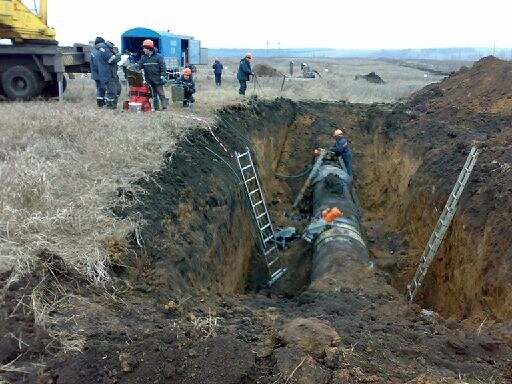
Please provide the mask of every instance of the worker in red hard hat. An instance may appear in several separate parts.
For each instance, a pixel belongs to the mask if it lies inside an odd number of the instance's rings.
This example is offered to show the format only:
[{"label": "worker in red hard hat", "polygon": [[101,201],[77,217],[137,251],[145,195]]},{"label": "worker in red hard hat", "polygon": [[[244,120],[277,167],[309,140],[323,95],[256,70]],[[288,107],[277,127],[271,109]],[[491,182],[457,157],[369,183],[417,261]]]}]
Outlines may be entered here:
[{"label": "worker in red hard hat", "polygon": [[246,82],[250,80],[250,76],[255,74],[252,71],[250,61],[252,58],[252,54],[248,52],[240,61],[237,74],[237,78],[240,84],[239,94],[244,96],[247,88]]},{"label": "worker in red hard hat", "polygon": [[341,156],[345,165],[348,175],[352,176],[350,161],[351,163],[351,154],[347,139],[343,135],[343,131],[340,129],[334,129],[332,132],[332,137],[335,138],[335,144],[331,147],[331,151],[337,156]]},{"label": "worker in red hard hat", "polygon": [[137,68],[144,70],[144,75],[146,83],[151,87],[153,94],[154,109],[159,110],[159,98],[160,100],[161,108],[165,110],[168,106],[168,103],[163,86],[167,83],[168,79],[167,80],[166,66],[164,58],[158,51],[151,39],[145,39],[142,44],[143,51],[144,53],[136,65]]},{"label": "worker in red hard hat", "polygon": [[193,95],[195,92],[195,83],[192,77],[192,70],[187,67],[183,70],[182,76],[173,83],[179,85],[184,88],[184,95],[183,106],[190,106],[195,101]]}]

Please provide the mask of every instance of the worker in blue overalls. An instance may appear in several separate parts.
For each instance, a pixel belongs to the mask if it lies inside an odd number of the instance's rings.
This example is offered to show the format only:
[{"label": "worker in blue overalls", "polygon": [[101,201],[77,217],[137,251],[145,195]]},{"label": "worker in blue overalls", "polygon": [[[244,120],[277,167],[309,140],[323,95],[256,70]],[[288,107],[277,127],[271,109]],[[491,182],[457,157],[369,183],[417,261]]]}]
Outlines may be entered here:
[{"label": "worker in blue overalls", "polygon": [[101,42],[95,46],[98,52],[96,64],[100,83],[105,88],[105,106],[110,109],[117,109],[118,96],[120,92],[120,85],[117,73],[118,66],[117,64],[121,58],[118,52],[111,43],[107,44],[107,42]]},{"label": "worker in blue overalls", "polygon": [[98,49],[100,45],[106,41],[101,37],[96,37],[94,44],[95,44],[91,52],[90,68],[92,81],[93,79],[96,84],[96,94],[97,106],[101,108],[105,105],[105,85],[100,81],[100,77],[98,69],[98,63],[100,52]]},{"label": "worker in blue overalls", "polygon": [[335,144],[331,147],[331,151],[337,156],[341,156],[345,165],[346,170],[348,175],[352,175],[350,163],[351,161],[351,154],[347,139],[343,135],[342,129],[335,129],[332,133],[332,137],[335,138]]}]

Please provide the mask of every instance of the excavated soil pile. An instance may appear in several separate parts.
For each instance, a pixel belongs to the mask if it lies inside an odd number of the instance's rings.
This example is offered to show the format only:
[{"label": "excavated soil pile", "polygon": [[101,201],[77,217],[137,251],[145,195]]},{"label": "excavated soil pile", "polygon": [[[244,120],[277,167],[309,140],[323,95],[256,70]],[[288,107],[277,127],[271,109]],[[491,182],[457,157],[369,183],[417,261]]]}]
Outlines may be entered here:
[{"label": "excavated soil pile", "polygon": [[[510,183],[510,115],[484,110],[476,112],[459,99],[460,88],[442,88],[470,77],[479,85],[482,74],[491,78],[484,60],[467,72],[460,73],[415,95],[408,103],[392,106],[353,105],[344,103],[295,102],[279,99],[272,102],[256,102],[219,111],[219,124],[210,131],[202,127],[190,133],[174,154],[166,154],[166,167],[138,184],[148,192],[134,200],[132,191],[120,190],[114,212],[121,217],[136,212],[147,223],[130,239],[106,238],[105,244],[111,256],[113,282],[104,289],[91,287],[65,266],[57,255],[41,255],[37,272],[9,288],[0,311],[0,377],[15,383],[265,383],[461,383],[510,383],[512,379],[512,338],[508,338],[506,321],[498,325],[497,320],[510,319],[510,221],[512,206]],[[271,290],[265,289],[265,267],[258,253],[257,238],[232,154],[252,147],[275,226],[294,226],[301,232],[310,221],[309,193],[296,210],[291,206],[305,179],[298,176],[312,162],[311,149],[332,145],[330,133],[334,126],[343,128],[353,150],[353,167],[371,255],[379,267],[355,272],[352,281],[333,281],[328,290],[310,288],[311,246],[299,238],[286,249],[283,259],[291,271]],[[421,306],[407,304],[402,293],[473,141],[483,149],[456,216],[420,295]],[[482,319],[475,328],[456,319]],[[493,69],[510,64],[487,59]],[[443,319],[433,311],[420,309],[427,305],[451,319]],[[37,313],[28,311],[33,303],[39,304]],[[485,105],[495,105],[489,93]],[[120,202],[132,199],[130,208]]]},{"label": "excavated soil pile", "polygon": [[465,68],[453,74],[440,83],[434,83],[413,95],[411,105],[416,110],[422,112],[428,111],[430,116],[434,113],[436,117],[466,120],[476,114],[488,114],[492,116],[512,116],[512,93],[510,85],[512,81],[512,63],[489,56],[475,63],[471,69]]},{"label": "excavated soil pile", "polygon": [[262,77],[281,77],[284,75],[276,69],[268,65],[264,64],[257,64],[252,68],[255,75]]},{"label": "excavated soil pile", "polygon": [[385,81],[378,75],[374,72],[371,72],[366,75],[356,75],[354,79],[355,80],[365,80],[371,83],[380,84],[385,84]]}]

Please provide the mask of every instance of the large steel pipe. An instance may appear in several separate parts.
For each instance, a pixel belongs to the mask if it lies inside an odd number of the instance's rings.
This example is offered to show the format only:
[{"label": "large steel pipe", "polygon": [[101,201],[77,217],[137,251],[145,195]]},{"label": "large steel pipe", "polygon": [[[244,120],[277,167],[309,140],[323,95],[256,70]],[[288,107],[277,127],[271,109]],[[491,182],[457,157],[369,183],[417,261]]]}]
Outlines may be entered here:
[{"label": "large steel pipe", "polygon": [[[364,287],[367,279],[373,274],[373,270],[361,229],[359,209],[355,202],[352,186],[352,179],[342,168],[338,162],[326,160],[313,180],[313,195],[312,199],[313,213],[313,220],[307,231],[310,240],[314,240],[314,251],[310,289],[327,290],[338,290],[342,288]],[[327,223],[322,217],[322,213],[325,209],[336,207],[342,211],[342,216]]]}]

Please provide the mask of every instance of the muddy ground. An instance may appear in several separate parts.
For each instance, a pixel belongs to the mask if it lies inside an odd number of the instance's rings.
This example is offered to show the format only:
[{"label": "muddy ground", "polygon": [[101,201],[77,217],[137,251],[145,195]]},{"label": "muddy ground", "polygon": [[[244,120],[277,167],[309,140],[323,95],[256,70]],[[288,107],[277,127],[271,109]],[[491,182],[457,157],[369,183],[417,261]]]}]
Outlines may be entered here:
[{"label": "muddy ground", "polygon": [[[118,190],[119,204],[112,208],[119,217],[137,212],[147,223],[130,239],[105,238],[105,244],[111,256],[113,282],[104,288],[93,288],[65,267],[57,255],[42,254],[38,272],[10,287],[0,311],[0,364],[10,364],[0,373],[6,382],[55,383],[469,383],[512,383],[510,256],[511,184],[510,176],[511,92],[511,64],[489,57],[396,105],[355,105],[343,103],[296,102],[280,99],[270,102],[254,101],[219,111],[219,123],[210,131],[203,126],[190,133],[174,154],[166,154],[166,166],[150,181],[139,182],[148,193],[136,200],[130,190]],[[294,226],[302,232],[310,216],[309,196],[294,210],[292,204],[305,179],[277,177],[298,174],[312,162],[312,149],[331,145],[330,132],[335,127],[344,128],[353,152],[353,166],[369,249],[377,268],[359,277],[353,286],[342,282],[332,292],[308,289],[311,264],[311,246],[299,238],[286,249],[282,258],[291,271],[271,291],[265,288],[265,267],[259,255],[257,239],[231,153],[253,148],[272,216],[279,227]],[[420,255],[472,144],[483,150],[460,202],[459,209],[416,304],[407,304],[403,292],[414,271]],[[37,319],[30,311],[34,289],[47,305]],[[34,324],[47,320],[45,328]],[[120,203],[133,199],[131,206]]]}]

